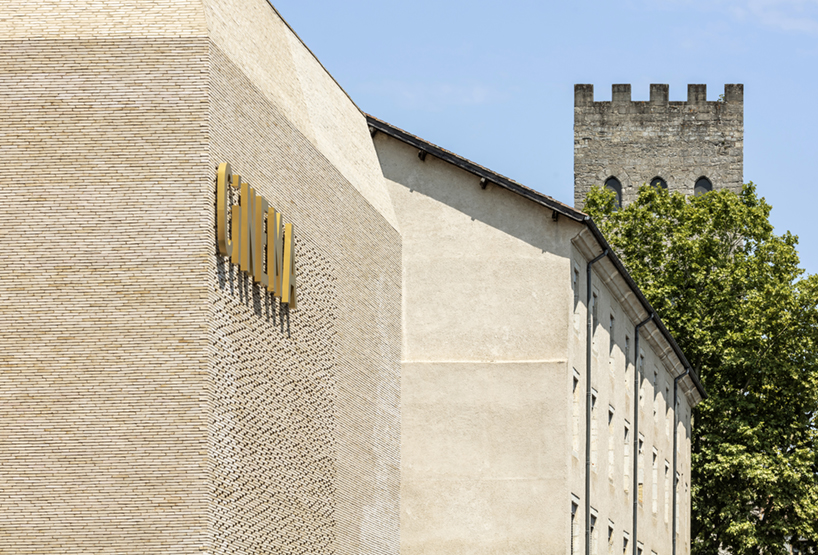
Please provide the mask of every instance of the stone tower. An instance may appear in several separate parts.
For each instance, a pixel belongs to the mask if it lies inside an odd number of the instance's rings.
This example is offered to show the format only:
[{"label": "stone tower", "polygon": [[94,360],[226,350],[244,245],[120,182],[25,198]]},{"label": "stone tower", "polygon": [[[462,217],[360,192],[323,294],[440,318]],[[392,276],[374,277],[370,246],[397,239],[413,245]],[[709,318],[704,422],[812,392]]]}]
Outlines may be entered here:
[{"label": "stone tower", "polygon": [[669,86],[665,84],[651,84],[649,101],[632,101],[630,84],[612,85],[612,101],[594,101],[593,85],[579,84],[575,86],[574,131],[574,201],[577,208],[582,208],[585,196],[593,185],[603,185],[615,191],[622,205],[626,205],[636,197],[639,185],[647,183],[691,195],[724,188],[739,192],[743,183],[743,84],[727,84],[718,101],[706,101],[706,85],[688,85],[687,102],[669,101]]}]

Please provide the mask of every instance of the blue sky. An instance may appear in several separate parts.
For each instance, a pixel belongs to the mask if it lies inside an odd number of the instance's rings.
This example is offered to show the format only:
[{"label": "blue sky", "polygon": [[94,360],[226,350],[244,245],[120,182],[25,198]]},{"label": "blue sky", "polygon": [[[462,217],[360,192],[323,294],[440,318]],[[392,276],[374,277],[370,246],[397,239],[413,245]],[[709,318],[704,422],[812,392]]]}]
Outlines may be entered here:
[{"label": "blue sky", "polygon": [[707,83],[709,100],[717,100],[726,82],[745,84],[745,181],[755,181],[759,191],[773,206],[772,220],[779,234],[788,229],[799,236],[802,266],[810,273],[818,273],[818,215],[816,211],[812,164],[818,156],[818,0],[628,0],[617,2],[468,1],[416,0],[412,2],[273,0],[274,5],[361,109],[564,202],[573,204],[573,84],[594,83],[596,100],[610,100],[612,83],[631,83],[633,100],[648,100],[650,83],[669,83],[671,100],[686,100],[687,83]]}]

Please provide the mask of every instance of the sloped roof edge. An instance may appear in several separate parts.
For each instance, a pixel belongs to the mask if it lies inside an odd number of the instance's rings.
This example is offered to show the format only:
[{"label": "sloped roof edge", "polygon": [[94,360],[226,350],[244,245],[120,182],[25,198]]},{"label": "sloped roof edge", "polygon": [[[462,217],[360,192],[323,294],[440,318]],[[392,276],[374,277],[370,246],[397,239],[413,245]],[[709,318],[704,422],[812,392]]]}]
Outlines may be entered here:
[{"label": "sloped roof edge", "polygon": [[707,398],[706,392],[695,369],[691,365],[678,345],[625,267],[590,216],[550,197],[527,187],[491,170],[370,115],[365,114],[370,130],[381,132],[473,174],[536,203],[551,209],[573,220],[586,225],[600,246],[600,252],[608,251],[608,258],[634,293],[648,316],[654,314],[653,323],[666,340],[684,367],[690,370],[689,376],[703,399]]}]

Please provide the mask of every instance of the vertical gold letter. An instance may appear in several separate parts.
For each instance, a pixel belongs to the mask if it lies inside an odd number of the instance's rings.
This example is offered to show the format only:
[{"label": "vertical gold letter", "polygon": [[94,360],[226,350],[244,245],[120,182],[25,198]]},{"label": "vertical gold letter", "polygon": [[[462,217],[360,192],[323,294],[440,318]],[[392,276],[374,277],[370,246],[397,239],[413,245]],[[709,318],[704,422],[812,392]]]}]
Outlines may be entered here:
[{"label": "vertical gold letter", "polygon": [[269,208],[268,213],[268,237],[267,260],[267,270],[269,277],[268,289],[272,292],[275,297],[281,297],[281,280],[283,265],[283,241],[281,213],[276,211],[275,208]]},{"label": "vertical gold letter", "polygon": [[241,196],[240,200],[241,206],[241,230],[240,249],[241,253],[240,260],[240,269],[252,276],[251,258],[252,246],[251,242],[253,223],[253,202],[255,194],[253,190],[248,183],[241,183]]},{"label": "vertical gold letter", "polygon": [[282,278],[282,294],[281,298],[282,302],[289,304],[290,309],[296,309],[296,282],[297,284],[295,265],[295,254],[294,250],[295,244],[294,237],[293,224],[285,224],[284,251],[284,270]]},{"label": "vertical gold letter", "polygon": [[216,208],[217,222],[217,237],[219,254],[229,257],[232,253],[233,244],[230,238],[230,231],[228,228],[228,213],[230,209],[230,182],[232,179],[232,171],[229,163],[223,163],[219,165],[217,177],[217,204]]},{"label": "vertical gold letter", "polygon": [[[232,244],[233,242],[231,261],[234,264],[240,264],[241,258],[241,246],[242,242],[241,238],[243,226],[242,225],[241,210],[242,210],[240,205],[233,205],[231,209],[232,219],[231,228]],[[232,184],[233,188],[240,188],[241,176],[234,174],[232,180]]]},{"label": "vertical gold letter", "polygon": [[264,272],[263,263],[263,257],[264,249],[267,244],[267,234],[264,230],[264,216],[268,208],[268,202],[261,196],[257,194],[255,202],[255,213],[254,217],[255,221],[253,231],[253,272],[254,280],[264,286],[268,286],[268,274]]}]

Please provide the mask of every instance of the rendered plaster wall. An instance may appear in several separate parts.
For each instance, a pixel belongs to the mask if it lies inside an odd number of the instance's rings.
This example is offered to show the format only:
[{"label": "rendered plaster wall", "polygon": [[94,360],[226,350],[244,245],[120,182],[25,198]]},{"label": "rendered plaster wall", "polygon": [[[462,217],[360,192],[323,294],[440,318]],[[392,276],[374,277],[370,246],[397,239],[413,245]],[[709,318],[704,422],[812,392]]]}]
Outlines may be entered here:
[{"label": "rendered plaster wall", "polygon": [[[592,279],[592,294],[597,295],[597,315],[592,344],[591,371],[593,397],[591,455],[591,508],[597,522],[593,539],[598,553],[608,552],[609,528],[613,531],[611,539],[613,552],[623,553],[623,540],[627,534],[629,550],[634,546],[632,524],[634,495],[633,444],[635,434],[634,401],[639,409],[637,438],[642,438],[641,497],[637,486],[638,539],[645,553],[670,553],[672,537],[673,438],[674,414],[672,408],[674,375],[671,371],[673,357],[653,324],[647,324],[640,331],[639,354],[644,357],[638,387],[634,395],[635,321],[622,296],[610,287],[611,265],[604,259],[596,264]],[[574,249],[571,263],[578,272],[579,301],[573,313],[568,345],[570,365],[578,380],[573,394],[571,460],[571,493],[579,500],[576,521],[579,527],[578,549],[584,549],[585,435],[587,306],[586,257]],[[677,541],[677,554],[689,553],[690,403],[680,386],[678,420],[679,444],[678,467],[681,479],[679,495],[682,514]],[[654,449],[656,454],[655,504],[653,462]],[[625,443],[625,428],[630,432]]]},{"label": "rendered plaster wall", "polygon": [[[503,551],[518,553],[569,553],[574,534],[574,553],[585,551],[586,258],[575,245],[586,227],[565,217],[553,222],[550,210],[491,184],[481,190],[479,178],[429,155],[421,162],[416,149],[378,132],[373,138],[391,190],[403,240],[403,319],[401,533],[401,553],[465,553]],[[596,400],[592,414],[591,508],[596,519],[591,553],[622,552],[625,534],[632,543],[634,366],[625,362],[634,352],[633,293],[614,285],[613,267],[604,260],[595,268],[593,290],[597,297],[597,316],[592,353],[592,386]],[[647,381],[643,380],[639,430],[643,438],[644,465],[638,537],[644,552],[670,553],[671,538],[670,490],[665,487],[665,460],[672,461],[672,413],[668,413],[667,393],[672,391],[673,355],[653,325],[643,329],[640,350],[644,355]],[[680,468],[683,483],[689,483],[689,409],[682,395]],[[689,530],[683,517],[679,538],[679,553],[689,553]],[[657,453],[656,503],[654,512],[652,458],[654,447]],[[689,511],[689,495],[682,486],[681,508]],[[653,371],[655,367],[658,387],[654,414]],[[613,346],[609,335],[611,314],[615,319]],[[572,532],[571,502],[577,503]],[[627,444],[624,438],[626,423],[630,430]]]},{"label": "rendered plaster wall", "polygon": [[[0,236],[15,247],[14,260],[0,272],[0,324],[6,330],[0,352],[0,514],[0,550],[18,553],[234,553],[278,551],[297,553],[395,553],[398,549],[400,290],[400,239],[392,224],[391,203],[378,205],[377,192],[385,190],[364,118],[266,3],[140,1],[129,3],[6,2],[1,9],[0,150],[4,156]],[[226,160],[295,224],[300,293],[298,310],[287,313],[215,252],[214,210],[216,165]],[[227,36],[241,36],[254,47],[238,52]]]},{"label": "rendered plaster wall", "polygon": [[712,183],[714,190],[724,188],[738,192],[743,184],[743,85],[726,85],[721,100],[706,101],[706,85],[689,85],[687,102],[669,101],[669,86],[653,84],[650,89],[650,101],[631,101],[631,85],[613,85],[612,101],[594,101],[593,85],[576,85],[574,113],[574,154],[575,206],[581,209],[586,195],[592,186],[602,186],[609,177],[615,177],[621,182],[623,206],[636,198],[639,187],[657,177],[665,179],[669,190],[692,196],[696,180],[706,176]]},{"label": "rendered plaster wall", "polygon": [[401,550],[402,554],[499,552],[528,553],[567,553],[570,459],[568,453],[570,368],[566,365],[570,301],[569,260],[571,234],[579,230],[567,220],[553,222],[549,211],[491,184],[483,191],[478,178],[431,156],[419,161],[416,150],[378,132],[374,140],[393,200],[403,240],[403,358],[401,386],[402,433],[401,452]]}]

